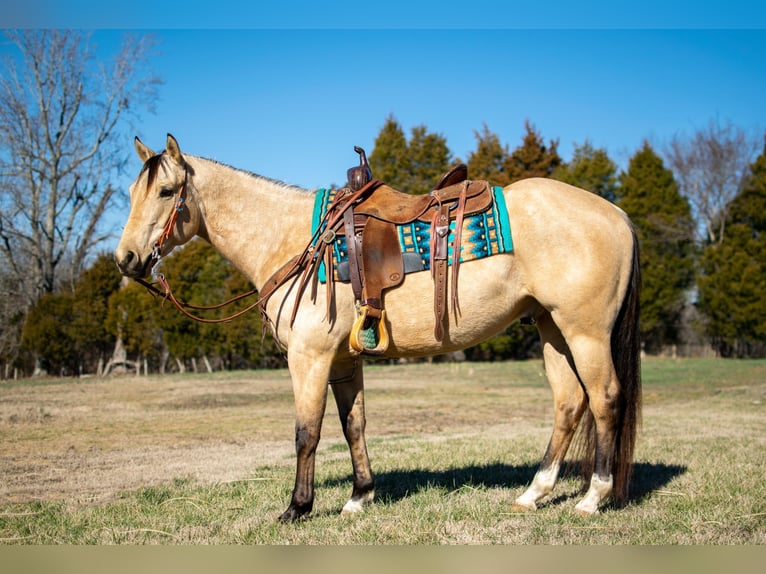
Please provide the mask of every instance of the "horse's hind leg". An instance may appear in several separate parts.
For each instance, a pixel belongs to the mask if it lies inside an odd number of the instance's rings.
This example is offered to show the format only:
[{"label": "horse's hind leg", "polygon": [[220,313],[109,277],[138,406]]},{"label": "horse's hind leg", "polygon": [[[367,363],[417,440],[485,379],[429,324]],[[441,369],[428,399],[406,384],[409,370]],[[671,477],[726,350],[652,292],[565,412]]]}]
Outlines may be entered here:
[{"label": "horse's hind leg", "polygon": [[621,391],[612,360],[610,343],[609,339],[583,335],[571,339],[570,346],[578,372],[589,398],[588,404],[595,426],[595,447],[593,473],[590,480],[589,488],[585,496],[575,507],[581,514],[593,514],[597,512],[600,504],[612,495],[614,483],[613,472],[621,411]]},{"label": "horse's hind leg", "polygon": [[348,444],[351,456],[353,472],[353,487],[352,496],[344,506],[342,511],[343,515],[353,514],[362,511],[365,504],[371,502],[374,497],[374,482],[365,439],[365,417],[363,379],[363,370],[361,361],[355,360],[351,363],[335,366],[331,372],[330,383],[336,402],[343,431]]},{"label": "horse's hind leg", "polygon": [[546,374],[553,393],[554,403],[554,426],[551,438],[539,468],[530,486],[515,501],[514,508],[518,510],[535,510],[538,501],[550,493],[553,489],[565,456],[587,403],[585,395],[573,366],[572,358],[567,345],[560,331],[551,318],[548,312],[536,319],[542,342]]}]

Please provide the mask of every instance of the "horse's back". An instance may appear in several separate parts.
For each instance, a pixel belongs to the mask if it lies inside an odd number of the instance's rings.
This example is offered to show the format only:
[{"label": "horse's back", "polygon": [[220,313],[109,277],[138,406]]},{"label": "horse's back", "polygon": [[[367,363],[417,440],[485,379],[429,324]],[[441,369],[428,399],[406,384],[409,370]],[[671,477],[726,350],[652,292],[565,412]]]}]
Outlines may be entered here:
[{"label": "horse's back", "polygon": [[600,236],[608,237],[618,232],[624,240],[631,235],[629,222],[624,212],[615,205],[595,194],[557,180],[541,178],[530,178],[515,182],[505,188],[504,192],[515,239],[525,240],[522,236],[528,231],[536,234],[543,233],[547,236],[547,240],[556,242],[587,241],[583,234],[594,239]]}]

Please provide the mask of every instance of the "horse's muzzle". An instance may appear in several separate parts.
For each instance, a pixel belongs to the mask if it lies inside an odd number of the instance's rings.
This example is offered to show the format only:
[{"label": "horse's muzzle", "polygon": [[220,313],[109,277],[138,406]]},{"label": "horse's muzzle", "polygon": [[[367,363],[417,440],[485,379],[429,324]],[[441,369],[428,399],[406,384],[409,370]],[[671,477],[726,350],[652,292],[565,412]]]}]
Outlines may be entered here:
[{"label": "horse's muzzle", "polygon": [[146,277],[148,274],[151,257],[147,257],[143,262],[138,255],[132,251],[128,251],[123,254],[117,253],[115,255],[115,260],[118,268],[123,275],[133,279]]}]

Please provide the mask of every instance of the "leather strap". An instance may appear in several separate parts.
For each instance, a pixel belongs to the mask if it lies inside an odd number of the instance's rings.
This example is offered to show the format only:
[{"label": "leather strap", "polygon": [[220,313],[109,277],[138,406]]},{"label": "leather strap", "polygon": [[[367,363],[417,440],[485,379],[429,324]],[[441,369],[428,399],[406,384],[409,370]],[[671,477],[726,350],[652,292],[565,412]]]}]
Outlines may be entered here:
[{"label": "leather strap", "polygon": [[358,301],[362,298],[362,249],[361,242],[357,236],[355,228],[353,206],[351,205],[343,212],[344,224],[344,229],[349,265],[349,272],[350,280],[355,299]]},{"label": "leather strap", "polygon": [[467,192],[468,182],[463,182],[463,187],[459,196],[455,216],[455,230],[453,242],[453,261],[452,265],[453,269],[451,281],[451,306],[456,319],[460,312],[458,296],[458,281],[461,253],[462,230],[467,198]]},{"label": "leather strap", "polygon": [[442,342],[444,335],[444,321],[446,309],[447,269],[449,226],[449,205],[440,205],[432,220],[432,230],[431,267],[434,284],[434,336],[437,341]]}]

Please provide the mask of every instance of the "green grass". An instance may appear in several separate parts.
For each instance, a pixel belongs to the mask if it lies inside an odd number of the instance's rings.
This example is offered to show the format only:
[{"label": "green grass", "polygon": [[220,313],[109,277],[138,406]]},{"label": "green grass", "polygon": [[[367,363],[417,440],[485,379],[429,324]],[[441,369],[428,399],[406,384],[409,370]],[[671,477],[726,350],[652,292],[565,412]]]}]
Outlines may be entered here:
[{"label": "green grass", "polygon": [[[0,503],[0,544],[354,544],[764,544],[766,540],[766,410],[766,361],[749,361],[649,359],[643,365],[645,405],[643,427],[637,449],[632,498],[624,509],[607,508],[595,517],[579,517],[573,510],[583,484],[577,476],[565,475],[546,504],[533,513],[513,513],[511,503],[531,480],[550,433],[552,407],[539,362],[445,365],[372,366],[367,368],[368,445],[376,477],[377,501],[359,516],[343,517],[338,514],[351,491],[350,463],[330,401],[324,435],[317,457],[317,497],[311,518],[295,524],[279,524],[276,519],[289,501],[294,469],[293,456],[277,456],[272,464],[254,467],[241,480],[218,482],[182,477],[117,493],[113,500],[95,503],[78,498]],[[160,390],[154,404],[170,406],[158,414],[165,418],[209,409],[221,421],[243,409],[259,409],[263,400],[240,387],[217,390],[211,385],[251,376],[256,380],[282,379],[272,390],[283,405],[285,373],[232,375],[214,374],[212,384],[161,403]],[[62,416],[53,410],[52,421],[30,420],[29,431],[55,423]],[[155,385],[178,385],[181,378],[156,379]]]}]

